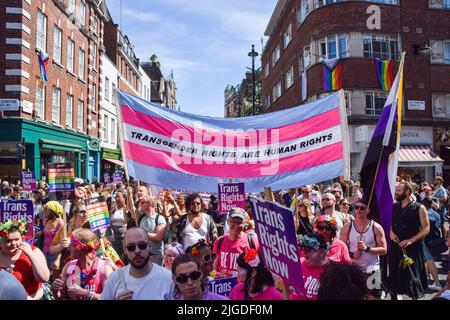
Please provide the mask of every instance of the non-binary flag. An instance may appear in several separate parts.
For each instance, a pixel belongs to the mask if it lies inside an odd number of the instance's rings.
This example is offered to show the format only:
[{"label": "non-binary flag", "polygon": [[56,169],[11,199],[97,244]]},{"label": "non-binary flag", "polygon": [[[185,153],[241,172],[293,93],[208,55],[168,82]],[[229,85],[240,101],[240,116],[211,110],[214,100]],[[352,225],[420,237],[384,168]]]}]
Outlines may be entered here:
[{"label": "non-binary flag", "polygon": [[333,91],[338,90],[342,88],[342,72],[341,65],[339,59],[328,60],[324,61],[323,72],[323,91]]},{"label": "non-binary flag", "polygon": [[393,65],[393,61],[391,60],[381,60],[377,58],[375,61],[377,70],[377,74],[380,85],[382,90],[387,91],[391,90],[394,79]]},{"label": "non-binary flag", "polygon": [[373,193],[370,206],[374,212],[378,212],[377,220],[381,222],[388,242],[389,238],[391,223],[398,164],[398,158],[400,142],[400,136],[402,117],[403,91],[403,73],[405,54],[403,53],[398,72],[385,104],[369,145],[360,174],[361,178],[361,185],[365,193],[369,195],[373,188]]},{"label": "non-binary flag", "polygon": [[166,188],[201,191],[213,193],[217,192],[217,183],[225,183],[231,179],[245,183],[246,192],[260,192],[266,185],[276,190],[298,185],[312,184],[343,175],[349,176],[349,151],[348,133],[344,94],[342,90],[315,102],[276,112],[251,117],[235,118],[216,118],[191,114],[169,109],[144,100],[124,92],[119,92],[120,103],[118,107],[126,166],[129,175],[139,180]]}]

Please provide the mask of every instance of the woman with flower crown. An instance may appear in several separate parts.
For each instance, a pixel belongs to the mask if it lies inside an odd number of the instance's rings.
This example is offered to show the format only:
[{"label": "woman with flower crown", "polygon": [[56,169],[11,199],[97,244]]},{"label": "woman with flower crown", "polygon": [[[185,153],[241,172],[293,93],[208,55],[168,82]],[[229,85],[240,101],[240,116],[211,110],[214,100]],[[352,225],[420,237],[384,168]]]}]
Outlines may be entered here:
[{"label": "woman with flower crown", "polygon": [[69,261],[64,267],[61,274],[61,278],[55,280],[52,286],[55,291],[59,294],[60,298],[66,298],[70,300],[98,300],[108,277],[113,272],[113,268],[109,263],[102,259],[97,257],[95,249],[96,236],[90,229],[80,228],[73,231],[70,237],[70,255],[73,260]]},{"label": "woman with flower crown", "polygon": [[282,293],[275,288],[274,278],[271,273],[264,265],[261,258],[256,249],[251,249],[244,253],[240,254],[237,260],[238,283],[232,290],[229,296],[230,300],[283,300]]},{"label": "woman with flower crown", "polygon": [[316,234],[322,235],[325,239],[330,245],[329,251],[327,256],[330,261],[338,262],[342,262],[351,264],[352,263],[347,245],[342,241],[336,237],[337,231],[337,226],[335,218],[327,215],[319,215],[316,219],[314,225],[314,230]]},{"label": "woman with flower crown", "polygon": [[0,223],[0,268],[9,271],[19,280],[26,290],[28,300],[40,300],[43,296],[42,283],[48,281],[50,275],[45,256],[39,248],[30,245],[22,240],[22,236],[28,232],[28,223],[24,220],[15,221],[13,220],[7,220],[3,223]]}]

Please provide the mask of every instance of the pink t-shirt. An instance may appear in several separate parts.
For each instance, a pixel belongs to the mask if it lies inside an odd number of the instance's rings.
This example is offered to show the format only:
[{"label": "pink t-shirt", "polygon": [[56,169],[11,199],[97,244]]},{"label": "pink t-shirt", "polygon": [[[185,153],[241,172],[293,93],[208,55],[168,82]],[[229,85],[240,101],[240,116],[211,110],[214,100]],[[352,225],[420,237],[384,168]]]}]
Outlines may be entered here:
[{"label": "pink t-shirt", "polygon": [[[213,252],[217,254],[218,263],[217,270],[216,270],[220,275],[222,272],[224,277],[237,276],[237,259],[240,254],[245,252],[250,249],[250,245],[248,239],[249,236],[242,231],[241,236],[238,240],[231,240],[228,234],[224,236],[223,235],[224,239],[219,252],[218,246],[221,238],[217,239],[214,244]],[[258,241],[256,237],[252,236],[253,244],[254,242],[255,249],[259,250],[259,245]]]},{"label": "pink t-shirt", "polygon": [[317,300],[318,291],[320,286],[320,281],[319,283],[320,276],[325,266],[317,267],[311,267],[307,266],[304,258],[301,258],[301,264],[302,274],[306,296],[297,295],[291,294],[290,296],[290,300]]},{"label": "pink t-shirt", "polygon": [[[282,295],[276,288],[272,286],[268,286],[264,291],[256,296],[251,298],[251,300],[283,300],[283,296]],[[232,290],[229,296],[230,301],[231,300],[245,300],[245,294],[243,291],[244,287],[244,283],[238,283]]]},{"label": "pink t-shirt", "polygon": [[350,257],[349,254],[348,248],[344,242],[339,239],[335,239],[331,244],[329,252],[327,256],[329,260],[336,262],[341,262],[351,264],[352,262]]}]

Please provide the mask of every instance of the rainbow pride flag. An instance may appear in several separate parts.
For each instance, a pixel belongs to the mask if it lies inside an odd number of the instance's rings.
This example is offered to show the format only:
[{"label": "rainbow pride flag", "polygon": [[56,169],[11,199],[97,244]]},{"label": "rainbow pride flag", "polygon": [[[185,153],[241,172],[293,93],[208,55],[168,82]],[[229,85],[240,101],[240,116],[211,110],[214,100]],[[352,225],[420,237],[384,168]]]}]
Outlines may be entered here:
[{"label": "rainbow pride flag", "polygon": [[324,91],[333,91],[338,90],[342,88],[342,75],[341,64],[339,63],[339,59],[332,59],[334,60],[324,61],[323,72],[323,87]]},{"label": "rainbow pride flag", "polygon": [[48,64],[49,58],[48,54],[47,54],[42,51],[40,51],[39,55],[39,59],[40,73],[42,82],[46,83],[48,82],[47,73]]},{"label": "rainbow pride flag", "polygon": [[381,60],[377,58],[376,63],[377,73],[381,88],[385,91],[389,91],[391,88],[394,80],[393,67],[393,61],[391,60]]}]

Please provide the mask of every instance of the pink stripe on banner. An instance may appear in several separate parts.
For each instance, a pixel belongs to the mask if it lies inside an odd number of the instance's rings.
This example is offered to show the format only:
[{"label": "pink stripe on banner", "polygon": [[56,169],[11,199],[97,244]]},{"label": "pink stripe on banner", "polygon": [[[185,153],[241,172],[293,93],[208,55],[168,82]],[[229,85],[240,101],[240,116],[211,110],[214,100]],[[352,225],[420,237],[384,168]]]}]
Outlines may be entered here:
[{"label": "pink stripe on banner", "polygon": [[[253,164],[249,163],[240,164],[236,163],[232,164],[211,164],[199,159],[196,161],[203,161],[199,164],[183,163],[177,164],[171,157],[171,153],[154,149],[153,148],[141,146],[128,141],[124,141],[126,153],[128,159],[145,165],[184,173],[214,177],[223,177],[250,178],[263,176],[260,169],[269,167],[270,162]],[[342,143],[340,142],[322,148],[279,159],[277,172],[272,174],[281,174],[301,170],[339,160],[343,157]]]},{"label": "pink stripe on banner", "polygon": [[[236,139],[241,138],[239,146],[260,145],[272,144],[271,138],[273,130],[279,130],[279,136],[278,141],[273,141],[273,143],[287,141],[313,134],[338,125],[340,124],[339,109],[334,109],[314,117],[278,128],[272,128],[265,130],[255,130],[256,134],[262,136],[258,138],[258,143],[252,142],[250,145],[248,134],[244,132],[227,132],[210,129],[195,129],[191,126],[181,124],[168,120],[159,118],[141,113],[126,106],[122,106],[122,118],[125,123],[151,131],[157,134],[164,135],[170,137],[175,130],[181,129],[190,135],[191,140],[184,141],[194,142],[194,133],[199,136],[195,139],[200,143],[213,146],[226,146],[227,141],[232,146],[236,146]],[[220,135],[221,139],[210,138],[212,141],[206,139],[205,135],[213,136]],[[267,136],[261,133],[267,130]],[[252,128],[244,128],[248,130]],[[204,138],[202,142],[202,134]]]}]

